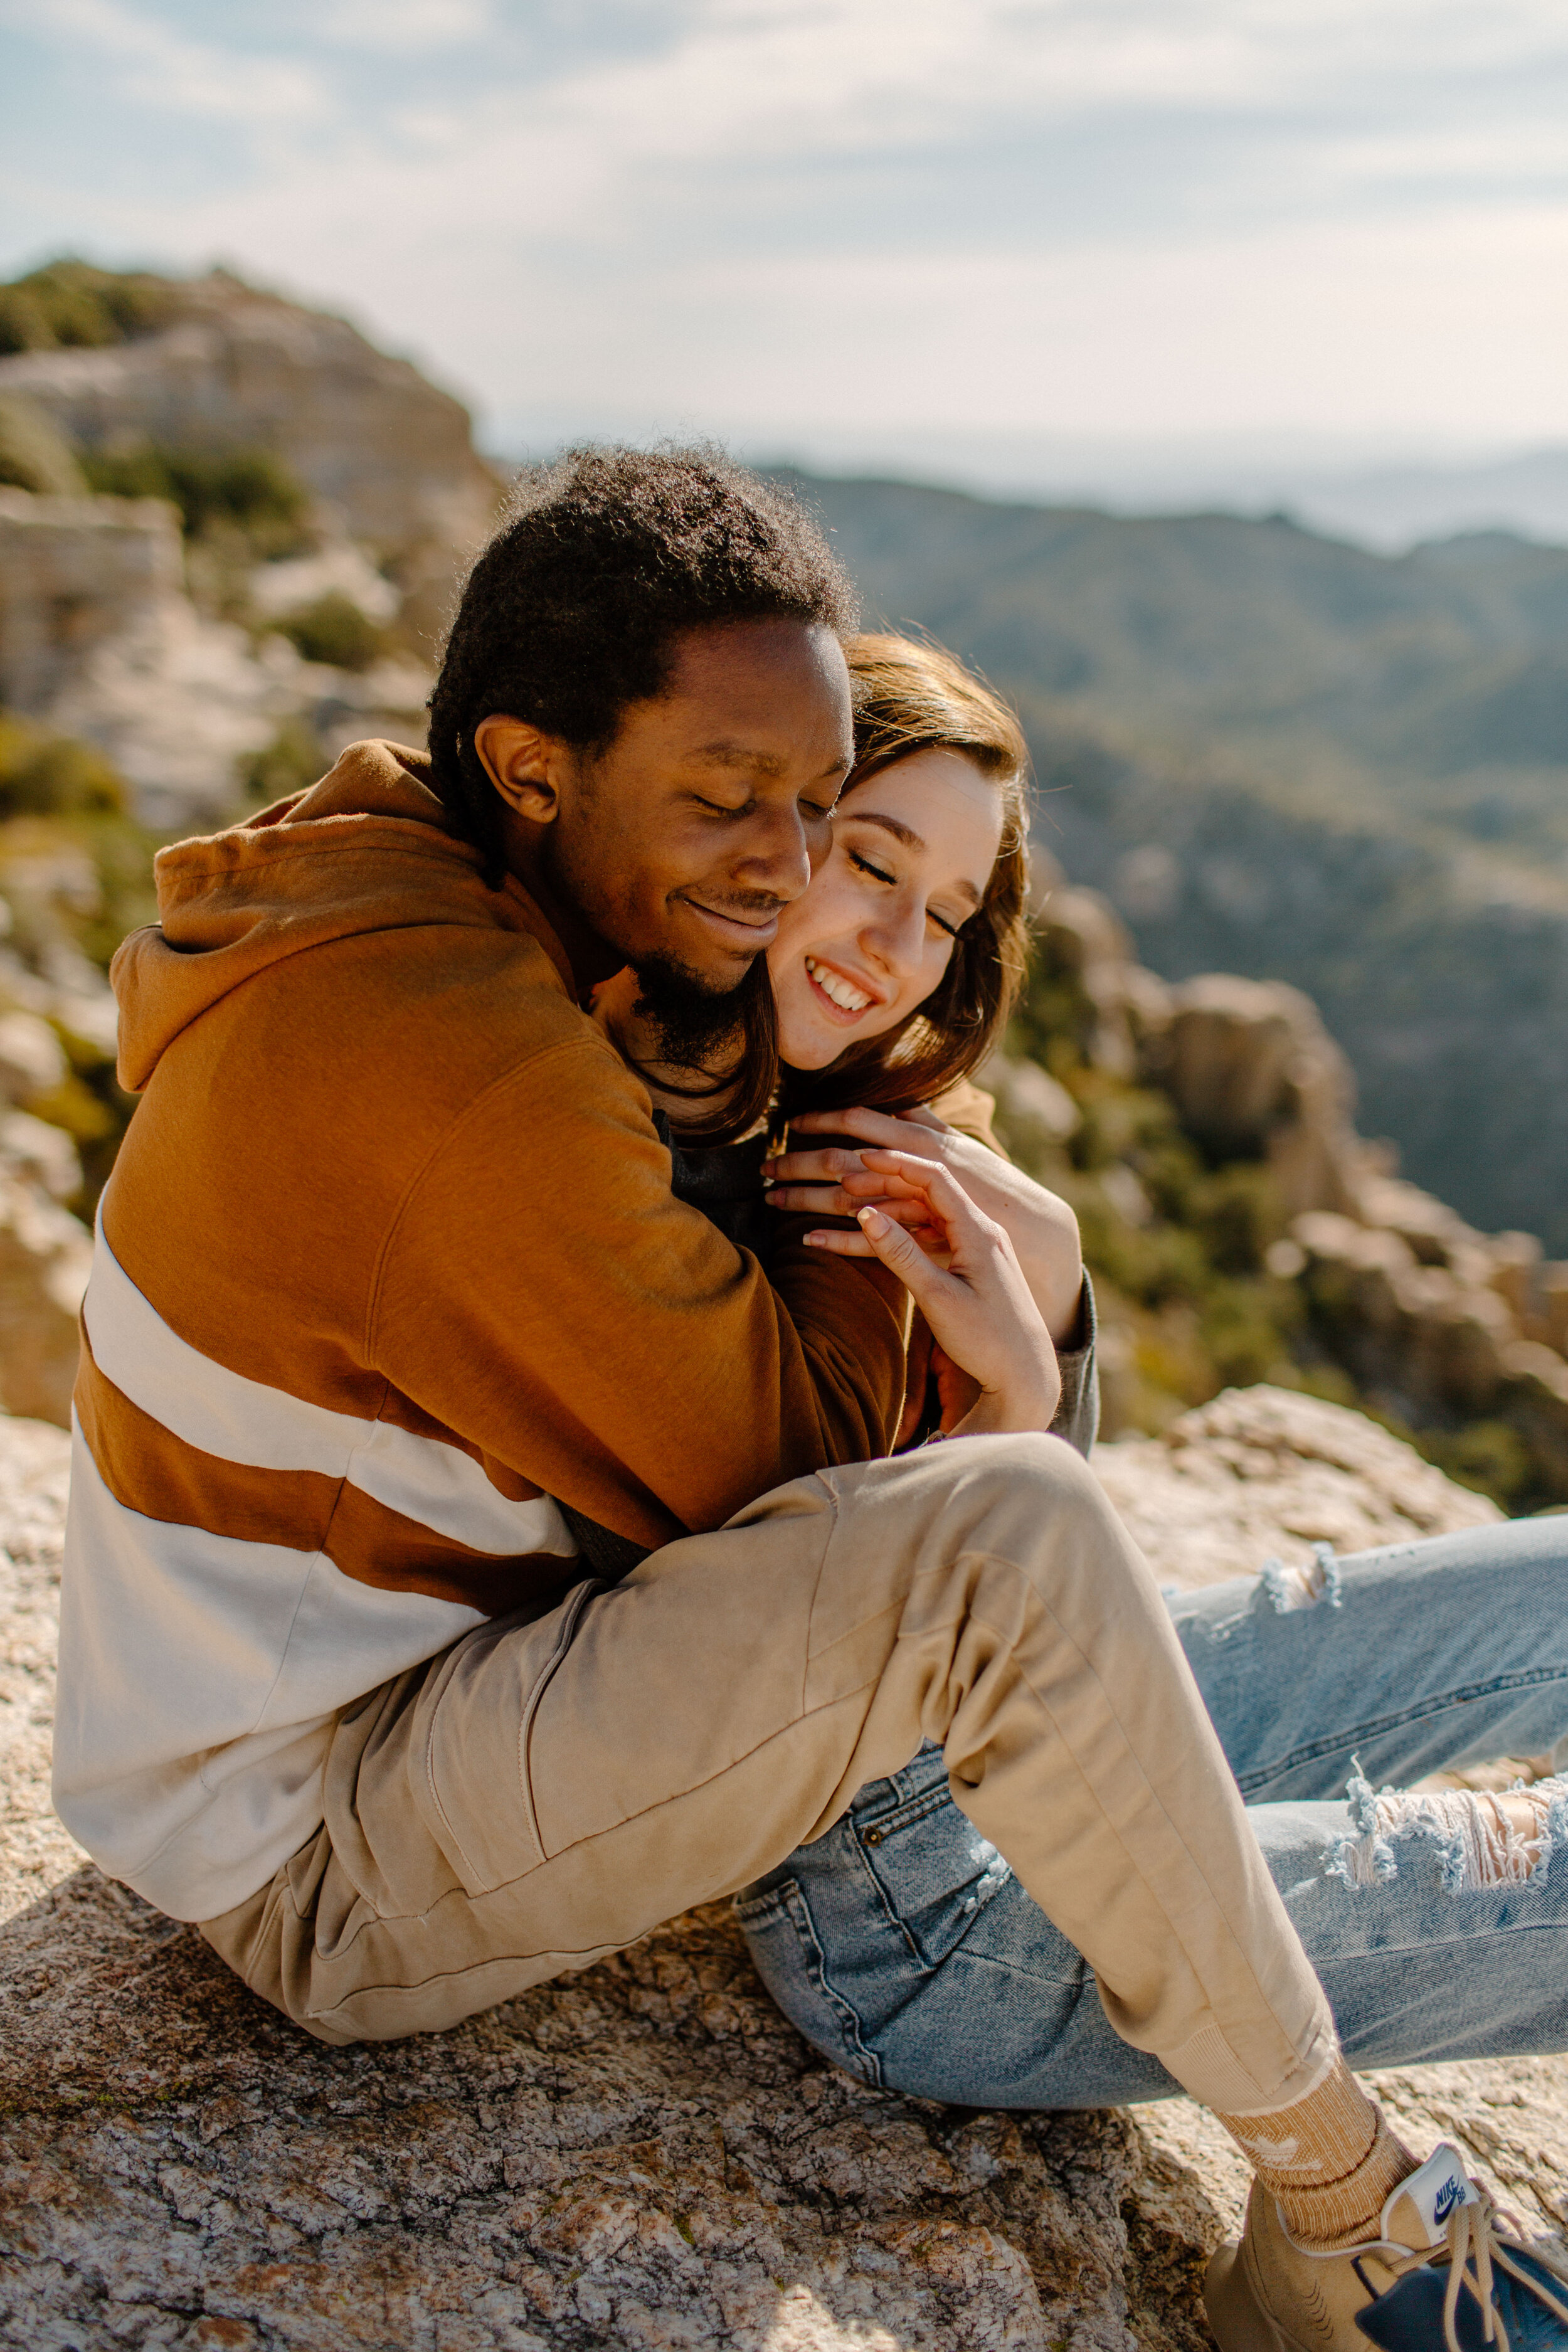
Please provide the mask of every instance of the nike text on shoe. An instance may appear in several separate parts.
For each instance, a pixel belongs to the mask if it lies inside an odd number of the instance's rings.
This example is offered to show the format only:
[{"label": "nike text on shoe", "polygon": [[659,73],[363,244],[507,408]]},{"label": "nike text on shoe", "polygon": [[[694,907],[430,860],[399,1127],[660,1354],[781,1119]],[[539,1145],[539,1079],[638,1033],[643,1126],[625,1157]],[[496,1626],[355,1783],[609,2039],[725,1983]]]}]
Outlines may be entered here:
[{"label": "nike text on shoe", "polygon": [[1255,2183],[1242,2241],[1220,2249],[1209,2266],[1205,2302],[1221,2352],[1365,2352],[1368,2342],[1391,2352],[1568,2352],[1568,2261],[1557,2246],[1528,2245],[1511,2230],[1504,2231],[1489,2194],[1468,2178],[1457,2149],[1444,2144],[1390,2195],[1383,2210],[1380,2238],[1337,2252],[1312,2252],[1295,2245],[1284,2230],[1275,2200]]}]

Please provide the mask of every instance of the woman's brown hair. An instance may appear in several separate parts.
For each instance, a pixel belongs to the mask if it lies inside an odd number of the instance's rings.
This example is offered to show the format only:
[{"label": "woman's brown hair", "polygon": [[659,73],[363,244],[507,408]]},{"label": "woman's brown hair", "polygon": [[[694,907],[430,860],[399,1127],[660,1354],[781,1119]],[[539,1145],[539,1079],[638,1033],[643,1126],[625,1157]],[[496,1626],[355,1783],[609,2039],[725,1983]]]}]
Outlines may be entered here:
[{"label": "woman's brown hair", "polygon": [[863,1105],[895,1111],[928,1103],[982,1065],[1004,1027],[1024,976],[1027,947],[1027,746],[1016,717],[986,683],[939,644],[891,635],[864,635],[846,646],[855,705],[856,761],[839,804],[875,775],[913,753],[936,748],[961,753],[995,784],[1001,797],[1003,824],[998,851],[982,903],[960,928],[945,973],[935,991],[891,1030],[849,1049],[825,1069],[809,1073],[783,1069],[779,1108],[784,1118],[802,1110]]}]

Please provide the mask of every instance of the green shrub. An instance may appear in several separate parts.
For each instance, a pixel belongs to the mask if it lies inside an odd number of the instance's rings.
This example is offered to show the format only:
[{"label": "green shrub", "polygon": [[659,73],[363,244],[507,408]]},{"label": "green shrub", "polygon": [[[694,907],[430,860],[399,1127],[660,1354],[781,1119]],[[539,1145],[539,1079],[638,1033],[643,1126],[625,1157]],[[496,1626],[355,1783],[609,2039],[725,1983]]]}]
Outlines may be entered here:
[{"label": "green shrub", "polygon": [[[161,840],[128,814],[124,786],[111,765],[96,748],[0,711],[0,892],[9,921],[9,950],[45,972],[66,941],[104,969],[127,931],[157,918],[152,860]],[[113,1053],[58,1025],[70,1067],[59,1086],[31,1106],[35,1114],[69,1133],[78,1147],[83,1169],[83,1189],[69,1205],[89,1221],[135,1104],[117,1085]]]},{"label": "green shrub", "polygon": [[274,626],[293,644],[305,659],[352,671],[364,671],[381,656],[385,645],[384,634],[348,596],[335,589],[278,620]]},{"label": "green shrub", "polygon": [[1268,1247],[1284,1234],[1287,1222],[1273,1174],[1260,1160],[1213,1163],[1183,1128],[1169,1097],[1094,1063],[1100,1018],[1078,978],[1047,933],[1008,1036],[1007,1050],[1039,1061],[1068,1089],[1080,1109],[1081,1126],[1053,1165],[1030,1170],[1068,1199],[1079,1218],[1085,1256],[1128,1371],[1110,1387],[1119,1428],[1158,1431],[1185,1407],[1205,1402],[1223,1387],[1268,1381],[1367,1412],[1451,1476],[1517,1513],[1563,1501],[1561,1473],[1507,1412],[1472,1423],[1409,1427],[1364,1396],[1345,1359],[1354,1353],[1355,1330],[1340,1326],[1303,1278],[1284,1279],[1265,1271]]},{"label": "green shrub", "polygon": [[125,807],[124,785],[111,764],[95,747],[0,712],[0,820],[25,815],[120,814]]},{"label": "green shrub", "polygon": [[150,273],[107,271],[68,257],[44,266],[0,288],[0,355],[64,346],[95,347],[117,343],[156,331],[174,317],[179,300],[176,288]]},{"label": "green shrub", "polygon": [[287,719],[269,745],[240,761],[239,776],[244,799],[250,807],[266,806],[308,787],[327,772],[331,761],[313,729],[301,718]]},{"label": "green shrub", "polygon": [[127,450],[83,452],[81,467],[90,487],[100,494],[128,498],[157,497],[177,505],[186,537],[198,538],[226,525],[244,532],[260,555],[284,553],[299,542],[310,503],[310,494],[281,461],[265,450],[242,448],[210,454],[146,443]]},{"label": "green shrub", "polygon": [[60,496],[82,496],[88,486],[69,444],[47,413],[30,401],[10,395],[0,396],[0,485],[18,488],[36,494]]},{"label": "green shrub", "polygon": [[1425,1457],[1458,1484],[1490,1496],[1505,1508],[1530,1502],[1535,1485],[1535,1468],[1530,1449],[1521,1433],[1507,1423],[1494,1420],[1473,1423],[1451,1433],[1431,1430],[1415,1432],[1411,1440]]}]

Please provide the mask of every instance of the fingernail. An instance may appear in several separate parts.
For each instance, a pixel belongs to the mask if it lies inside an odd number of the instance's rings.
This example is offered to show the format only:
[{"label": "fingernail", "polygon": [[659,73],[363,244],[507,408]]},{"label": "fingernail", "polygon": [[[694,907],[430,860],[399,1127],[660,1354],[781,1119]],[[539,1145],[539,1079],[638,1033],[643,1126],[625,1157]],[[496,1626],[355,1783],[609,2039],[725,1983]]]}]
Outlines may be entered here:
[{"label": "fingernail", "polygon": [[857,1213],[858,1220],[863,1230],[872,1234],[880,1231],[888,1222],[881,1213],[868,1205]]}]

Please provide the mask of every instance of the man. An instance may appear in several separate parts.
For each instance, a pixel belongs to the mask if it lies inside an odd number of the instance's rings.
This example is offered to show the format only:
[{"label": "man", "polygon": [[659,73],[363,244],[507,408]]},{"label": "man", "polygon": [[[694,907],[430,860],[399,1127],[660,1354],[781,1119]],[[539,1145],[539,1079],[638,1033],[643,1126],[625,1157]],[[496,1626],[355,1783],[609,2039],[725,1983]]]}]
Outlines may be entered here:
[{"label": "man", "polygon": [[[105,1200],[88,1301],[65,1591],[56,1790],[61,1815],[108,1869],[201,1931],[251,1986],[329,2042],[434,2029],[628,1942],[676,1910],[756,1880],[932,1738],[968,1815],[1093,1968],[1110,2021],[1231,2123],[1268,2187],[1226,2304],[1226,2341],[1352,2343],[1363,2305],[1397,2326],[1449,2205],[1474,2198],[1449,2156],[1419,2171],[1343,2066],[1327,2003],[1278,1897],[1150,1575],[1078,1457],[1050,1436],[1058,1368],[1008,1244],[940,1171],[924,1178],[952,1255],[940,1269],[873,1209],[865,1228],[883,1265],[837,1262],[785,1233],[770,1276],[675,1198],[645,1094],[580,1009],[595,981],[628,964],[682,1051],[735,1021],[780,906],[804,887],[851,753],[845,583],[805,515],[737,470],[706,457],[586,452],[526,488],[468,583],[432,706],[431,758],[355,746],[319,786],[248,824],[162,854],[159,930],[135,935],[116,961],[125,1080],[144,1093]],[[881,1460],[902,1397],[906,1285],[981,1394],[957,1443]],[[583,1580],[568,1514],[653,1550],[621,1583]]]}]

